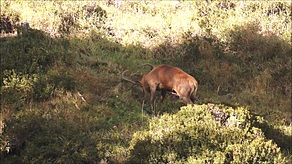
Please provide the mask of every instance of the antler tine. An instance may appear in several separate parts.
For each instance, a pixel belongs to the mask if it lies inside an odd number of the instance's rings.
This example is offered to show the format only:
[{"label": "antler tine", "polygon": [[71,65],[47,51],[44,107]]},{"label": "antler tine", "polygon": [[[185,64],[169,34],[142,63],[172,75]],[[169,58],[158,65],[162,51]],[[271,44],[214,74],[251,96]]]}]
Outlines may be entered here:
[{"label": "antler tine", "polygon": [[151,67],[150,71],[151,70],[155,67],[155,66],[149,63],[146,63],[141,66],[146,66],[146,65]]},{"label": "antler tine", "polygon": [[126,71],[123,71],[122,75],[122,79],[126,81],[130,82],[134,84],[136,84],[138,83],[124,76],[124,73],[128,72],[128,70],[124,70]]}]

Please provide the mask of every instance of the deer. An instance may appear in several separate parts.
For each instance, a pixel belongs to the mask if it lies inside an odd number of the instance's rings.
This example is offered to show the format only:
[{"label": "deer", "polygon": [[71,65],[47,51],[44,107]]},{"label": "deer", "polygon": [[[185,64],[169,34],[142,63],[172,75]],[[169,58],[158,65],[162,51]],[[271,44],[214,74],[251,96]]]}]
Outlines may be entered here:
[{"label": "deer", "polygon": [[143,75],[140,81],[135,81],[128,78],[124,75],[128,70],[122,71],[122,79],[131,83],[139,85],[142,87],[144,93],[146,92],[150,94],[150,109],[152,110],[147,112],[151,114],[154,110],[154,105],[155,95],[156,91],[161,91],[161,95],[160,100],[161,104],[163,102],[167,93],[169,93],[178,97],[182,100],[184,104],[193,104],[197,98],[198,84],[197,80],[192,76],[177,67],[172,66],[163,64],[162,65],[154,66],[150,64],[144,64],[151,67],[151,69],[148,73]]}]

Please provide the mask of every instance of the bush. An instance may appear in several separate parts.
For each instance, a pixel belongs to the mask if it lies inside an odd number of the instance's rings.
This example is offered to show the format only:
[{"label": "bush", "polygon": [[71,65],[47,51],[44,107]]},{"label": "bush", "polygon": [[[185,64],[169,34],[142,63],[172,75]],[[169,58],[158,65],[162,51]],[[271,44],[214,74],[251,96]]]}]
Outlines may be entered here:
[{"label": "bush", "polygon": [[54,53],[49,53],[45,50],[49,46],[51,41],[46,34],[40,31],[36,30],[29,30],[25,35],[13,38],[3,43],[3,46],[0,47],[3,54],[1,58],[3,64],[0,71],[14,69],[18,72],[21,72],[25,74],[29,74],[43,72],[47,70],[53,63],[56,58]]},{"label": "bush", "polygon": [[25,105],[35,101],[47,100],[52,94],[56,88],[63,88],[69,90],[73,90],[75,86],[75,79],[71,76],[63,72],[68,72],[68,66],[66,71],[57,69],[52,73],[48,75],[49,70],[51,70],[55,64],[59,62],[67,66],[72,63],[72,56],[64,51],[67,46],[67,40],[59,39],[54,40],[45,33],[38,30],[30,29],[28,32],[16,37],[3,42],[3,46],[0,47],[0,51],[2,52],[1,61],[1,66],[0,70],[1,74],[1,89],[2,105],[8,108],[12,111]]},{"label": "bush", "polygon": [[[113,148],[111,147],[106,149],[105,145],[112,145],[118,138],[114,138],[115,133],[109,134],[99,128],[101,123],[98,118],[89,116],[83,113],[82,111],[74,109],[64,109],[60,110],[56,109],[51,111],[34,109],[35,110],[27,111],[23,110],[20,112],[13,118],[6,122],[6,126],[4,130],[1,148],[3,154],[7,156],[12,155],[15,157],[5,158],[3,160],[4,164],[8,159],[13,163],[88,163],[97,162],[106,157],[111,158],[111,156],[102,154],[104,150],[111,152]],[[92,110],[85,112],[90,114],[93,116]],[[102,143],[102,148],[100,147],[100,143]],[[4,143],[10,143],[5,145]]]},{"label": "bush", "polygon": [[282,163],[286,160],[282,156],[277,145],[266,139],[261,130],[253,126],[253,123],[261,121],[252,117],[247,109],[241,107],[235,108],[217,105],[195,105],[182,107],[180,112],[173,115],[165,114],[158,118],[153,118],[149,125],[149,129],[135,133],[130,143],[130,155],[129,162],[138,163],[179,163],[192,162],[223,163],[223,162],[234,163],[242,162],[245,163]]}]

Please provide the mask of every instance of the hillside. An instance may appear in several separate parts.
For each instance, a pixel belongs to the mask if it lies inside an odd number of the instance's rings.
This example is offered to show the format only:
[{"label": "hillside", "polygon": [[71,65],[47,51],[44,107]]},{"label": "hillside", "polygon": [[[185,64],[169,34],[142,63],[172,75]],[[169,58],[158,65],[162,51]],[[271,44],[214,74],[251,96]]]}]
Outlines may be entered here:
[{"label": "hillside", "polygon": [[[267,162],[286,163],[291,160],[292,134],[291,87],[291,3],[284,1],[250,1],[246,2],[240,1],[219,0],[211,2],[207,1],[77,1],[1,1],[1,69],[1,135],[0,140],[1,160],[6,163],[37,163],[41,162],[52,163],[154,163],[158,162],[191,163],[203,161],[236,163],[242,161],[249,163]],[[163,103],[155,102],[156,115],[149,115],[145,110],[150,108],[148,95],[143,93],[141,88],[122,80],[121,73],[128,69],[127,76],[134,80],[138,80],[149,71],[149,67],[143,67],[144,62],[155,65],[166,64],[178,67],[196,78],[199,83],[198,99],[195,106],[186,106],[178,99],[168,95]],[[215,109],[224,114],[224,124],[212,120]],[[21,22],[28,22],[31,28],[26,32],[21,26]],[[204,119],[204,124],[199,123]]]}]

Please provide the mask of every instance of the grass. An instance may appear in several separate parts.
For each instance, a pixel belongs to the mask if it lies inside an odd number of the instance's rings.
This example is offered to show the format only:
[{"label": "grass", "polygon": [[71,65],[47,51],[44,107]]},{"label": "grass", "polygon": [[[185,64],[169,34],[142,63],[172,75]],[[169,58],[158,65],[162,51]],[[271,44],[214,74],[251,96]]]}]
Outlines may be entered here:
[{"label": "grass", "polygon": [[[138,130],[145,129],[150,118],[146,113],[141,112],[141,102],[146,101],[144,108],[149,108],[148,97],[142,95],[142,90],[121,80],[120,74],[126,69],[130,70],[127,75],[136,80],[148,71],[148,67],[141,67],[142,63],[163,64],[170,64],[181,68],[196,78],[200,84],[198,104],[212,103],[225,104],[233,106],[248,106],[253,114],[263,116],[269,123],[269,127],[275,127],[290,137],[292,115],[291,110],[291,21],[290,17],[291,5],[287,2],[273,2],[269,1],[257,2],[223,1],[203,2],[187,1],[183,2],[175,1],[123,1],[119,4],[109,4],[105,1],[61,1],[57,2],[23,1],[1,1],[1,38],[8,36],[2,25],[10,23],[12,30],[16,32],[21,22],[28,21],[33,30],[28,33],[1,40],[1,75],[1,127],[8,120],[18,121],[14,118],[22,112],[43,111],[34,115],[27,114],[24,118],[39,117],[46,115],[53,115],[62,119],[70,118],[81,124],[87,125],[92,140],[105,143],[97,146],[99,151],[108,148],[105,154],[99,154],[100,159],[113,159],[117,161],[125,161],[126,155],[125,149],[128,145],[133,133]],[[163,104],[155,103],[161,113],[176,113],[183,104],[168,97]],[[60,122],[56,119],[57,126],[65,126],[74,127],[74,122]],[[102,134],[110,136],[109,141],[99,140]],[[29,149],[21,149],[21,145],[15,146],[29,154]],[[94,156],[92,152],[83,150],[90,157]],[[49,133],[50,129],[39,126]],[[290,154],[291,150],[287,149],[286,157]],[[81,130],[82,126],[77,126],[75,130]],[[276,132],[269,137],[276,138]],[[85,98],[86,102],[81,99],[80,94]],[[93,134],[92,130],[102,132]],[[53,120],[45,120],[50,124]],[[5,23],[4,18],[10,18]],[[110,154],[117,156],[109,158]],[[5,145],[1,145],[2,152]],[[44,136],[38,132],[39,137]],[[75,140],[77,145],[80,140]]]}]

